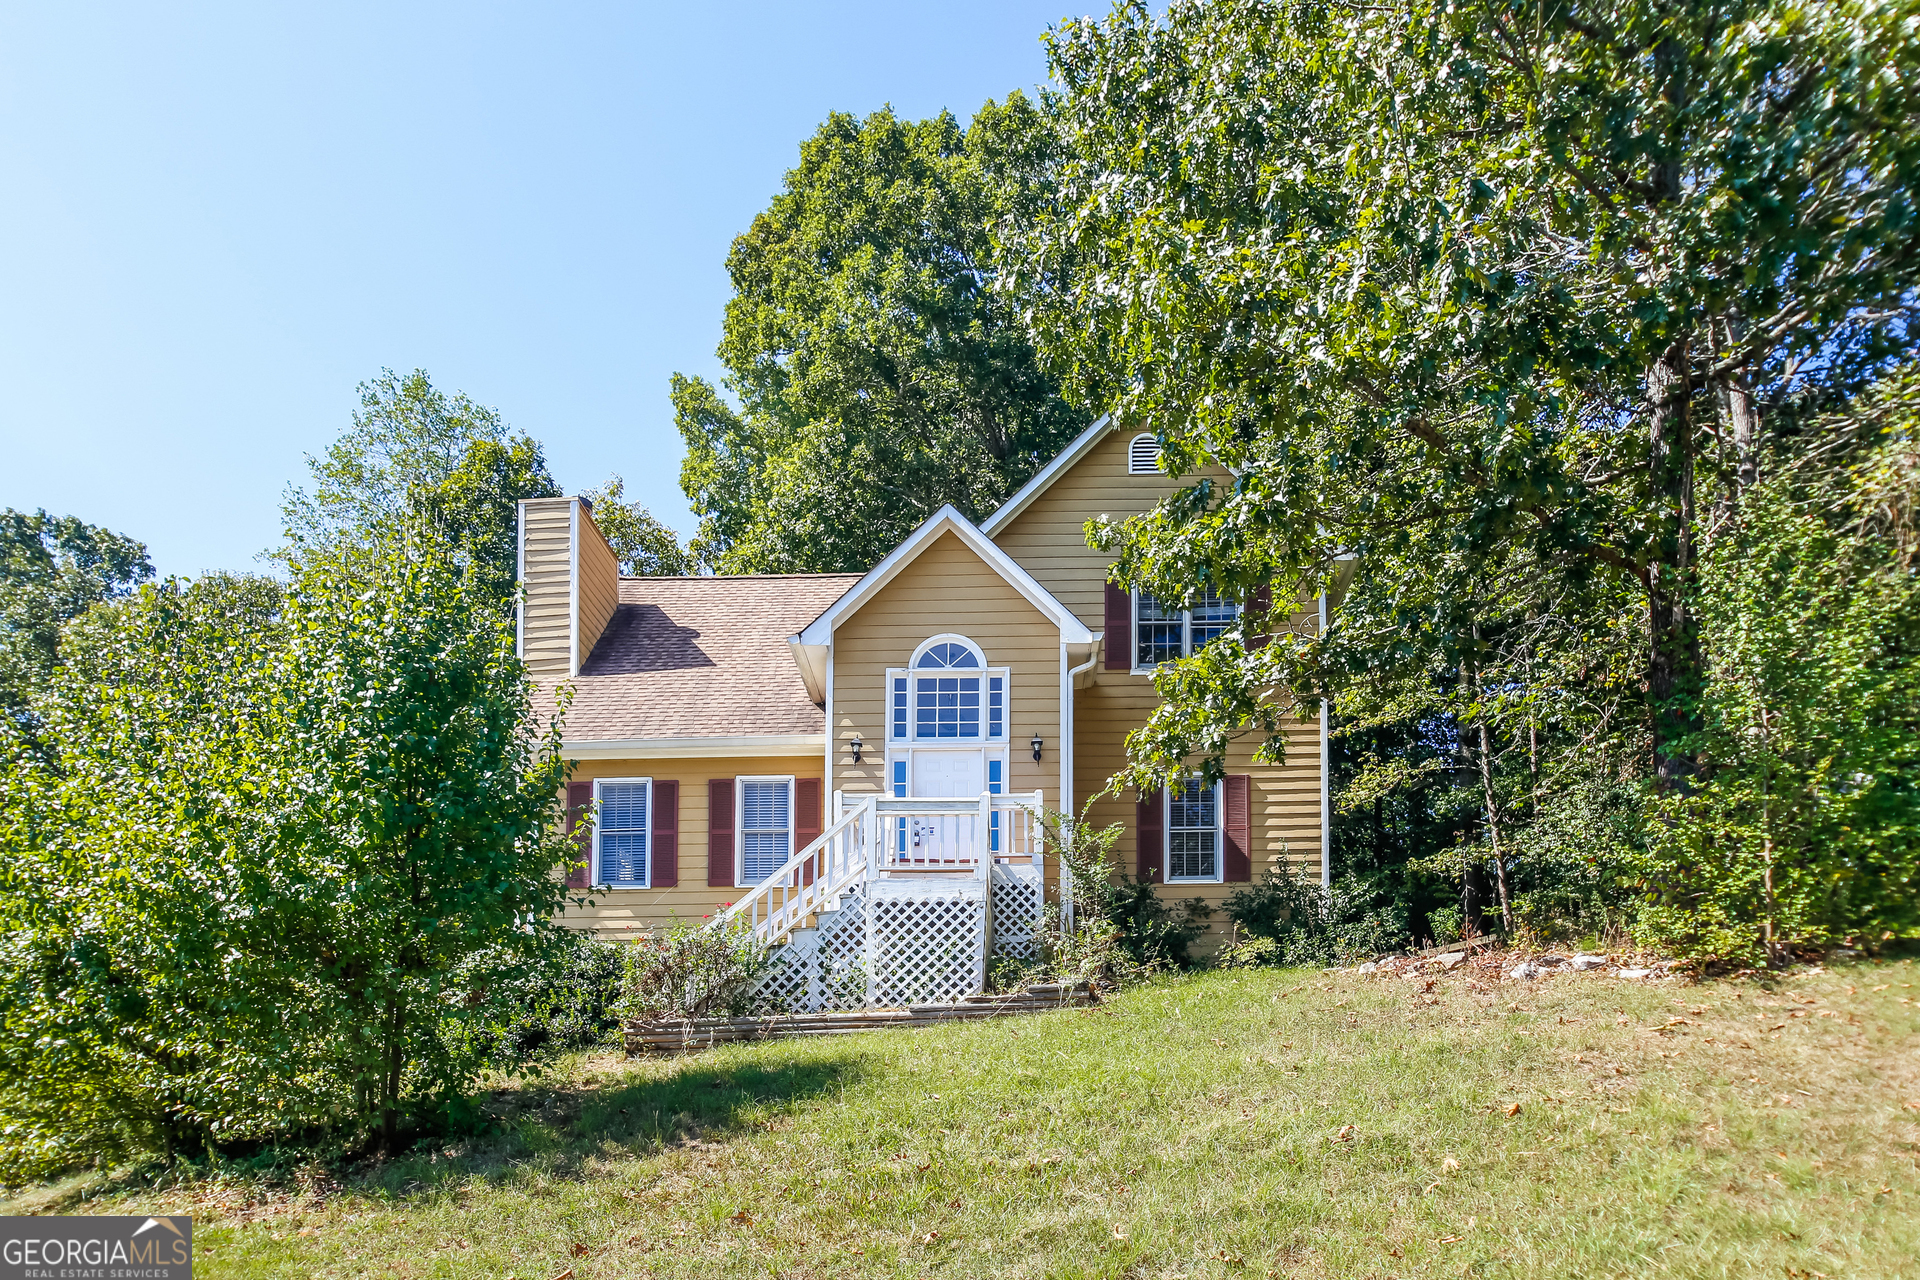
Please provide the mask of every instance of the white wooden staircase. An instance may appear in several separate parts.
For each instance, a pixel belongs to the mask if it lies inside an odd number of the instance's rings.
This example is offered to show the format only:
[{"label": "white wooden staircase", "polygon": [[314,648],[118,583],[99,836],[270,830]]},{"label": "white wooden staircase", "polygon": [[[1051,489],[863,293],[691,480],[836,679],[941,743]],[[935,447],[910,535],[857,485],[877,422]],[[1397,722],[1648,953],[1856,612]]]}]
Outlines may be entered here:
[{"label": "white wooden staircase", "polygon": [[770,1009],[809,1013],[959,1000],[983,992],[991,954],[1032,958],[1044,902],[1044,850],[1040,792],[1022,796],[983,794],[977,800],[861,797],[851,801],[835,792],[833,825],[713,922],[710,928],[747,926],[773,951],[757,994]]}]

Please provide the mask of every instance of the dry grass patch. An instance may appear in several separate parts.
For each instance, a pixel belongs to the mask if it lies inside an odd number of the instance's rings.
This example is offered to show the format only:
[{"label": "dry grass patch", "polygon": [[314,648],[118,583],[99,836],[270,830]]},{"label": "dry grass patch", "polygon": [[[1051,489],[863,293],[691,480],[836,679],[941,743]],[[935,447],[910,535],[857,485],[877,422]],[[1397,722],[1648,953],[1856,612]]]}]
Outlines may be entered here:
[{"label": "dry grass patch", "polygon": [[1565,973],[1530,985],[1462,973],[1431,982],[1283,971],[1202,974],[1136,990],[1098,1009],[840,1038],[739,1046],[663,1061],[580,1060],[561,1078],[495,1095],[500,1132],[398,1161],[270,1184],[235,1178],[99,1196],[89,1210],[193,1212],[203,1275],[472,1277],[950,1275],[1411,1277],[1800,1275],[1919,1278],[1920,1028],[1914,963],[1903,962],[1795,976],[1776,984],[1652,982]]}]

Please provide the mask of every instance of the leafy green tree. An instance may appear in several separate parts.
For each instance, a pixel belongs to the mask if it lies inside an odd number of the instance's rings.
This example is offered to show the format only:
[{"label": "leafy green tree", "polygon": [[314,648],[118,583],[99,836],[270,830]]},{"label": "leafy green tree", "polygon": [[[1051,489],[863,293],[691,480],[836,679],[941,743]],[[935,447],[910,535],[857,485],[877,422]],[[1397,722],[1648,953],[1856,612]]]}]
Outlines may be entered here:
[{"label": "leafy green tree", "polygon": [[1644,869],[1655,898],[1646,920],[1653,934],[1695,953],[1780,963],[1799,945],[1826,947],[1847,938],[1870,942],[1920,933],[1920,574],[1920,371],[1909,370],[1821,432],[1829,439],[1852,433],[1863,443],[1852,466],[1835,471],[1814,457],[1783,462],[1749,491],[1730,530],[1710,547],[1701,567],[1701,637],[1712,667],[1696,749],[1708,767],[1695,789],[1665,799]]},{"label": "leafy green tree", "polygon": [[391,1149],[411,1123],[430,1123],[458,1105],[497,1043],[510,994],[564,945],[552,918],[567,892],[555,869],[575,853],[559,826],[559,725],[533,719],[532,684],[514,655],[510,626],[435,535],[389,536],[370,554],[302,560],[284,597],[273,583],[225,578],[169,583],[98,608],[69,628],[73,657],[36,701],[53,754],[30,750],[17,732],[0,742],[0,1005],[0,1177],[46,1171],[85,1157],[189,1151],[305,1132],[376,1134]]},{"label": "leafy green tree", "polygon": [[[1155,425],[1176,468],[1210,454],[1240,476],[1232,488],[1204,486],[1112,536],[1125,551],[1122,573],[1177,596],[1209,579],[1243,595],[1269,579],[1279,600],[1320,589],[1338,552],[1358,554],[1362,573],[1423,575],[1400,557],[1451,546],[1422,601],[1459,594],[1446,577],[1526,564],[1564,594],[1620,586],[1638,596],[1654,774],[1671,790],[1690,776],[1702,678],[1693,593],[1701,549],[1758,469],[1765,439],[1800,434],[1812,408],[1846,398],[1910,346],[1920,248],[1913,184],[1920,157],[1912,3],[1794,6],[1750,0],[1540,6],[1418,3],[1345,9],[1263,0],[1173,4],[1162,21],[1134,3],[1105,20],[1068,23],[1051,38],[1062,125],[1075,158],[1061,169],[1058,211],[1036,220],[1015,287],[1070,251],[1078,262],[1062,306],[1038,314],[1055,364],[1111,364],[1122,415]],[[1247,687],[1333,688],[1318,645],[1266,648]],[[1471,611],[1453,610],[1425,630],[1436,646],[1471,650]],[[1572,629],[1594,635],[1616,625],[1605,601]]]},{"label": "leafy green tree", "polygon": [[402,377],[386,370],[359,388],[361,403],[351,426],[321,457],[308,457],[312,492],[291,485],[282,504],[289,540],[281,558],[378,556],[377,545],[397,523],[411,519],[438,533],[489,598],[505,607],[517,585],[517,502],[523,498],[560,496],[537,441],[510,433],[496,410],[436,389],[424,369]]},{"label": "leafy green tree", "polygon": [[964,129],[950,114],[912,123],[884,109],[863,119],[836,113],[806,143],[780,194],[733,245],[727,265],[733,285],[720,352],[737,410],[705,381],[675,376],[672,401],[687,448],[681,483],[702,520],[698,549],[720,571],[864,570],[944,502],[978,518],[994,508],[1091,420],[1092,413],[1070,405],[1037,358],[1021,314],[1035,298],[997,288],[1002,271],[993,229],[1044,204],[1060,157],[1058,138],[1046,114],[1018,92],[984,106]]},{"label": "leafy green tree", "polygon": [[71,517],[53,517],[43,510],[30,514],[8,508],[0,512],[0,715],[23,718],[34,690],[47,680],[61,658],[61,628],[98,602],[119,597],[154,574],[143,543]]},{"label": "leafy green tree", "polygon": [[559,826],[559,795],[565,776],[558,718],[530,733],[533,683],[514,654],[512,629],[428,539],[389,541],[374,576],[325,570],[299,578],[290,597],[282,682],[293,694],[268,815],[272,854],[258,870],[263,892],[293,908],[279,933],[285,956],[308,964],[312,1014],[328,1028],[327,1068],[350,1089],[354,1113],[376,1120],[387,1148],[394,1149],[407,1111],[459,1098],[485,1061],[487,1042],[472,1031],[494,1014],[487,999],[491,971],[535,963],[561,945],[555,917],[567,890],[554,870],[576,852]]},{"label": "leafy green tree", "polygon": [[693,554],[682,545],[674,531],[652,515],[645,506],[624,500],[624,481],[615,474],[600,488],[586,491],[582,496],[590,502],[594,521],[619,559],[621,574],[628,576],[682,576],[698,572],[698,566]]}]

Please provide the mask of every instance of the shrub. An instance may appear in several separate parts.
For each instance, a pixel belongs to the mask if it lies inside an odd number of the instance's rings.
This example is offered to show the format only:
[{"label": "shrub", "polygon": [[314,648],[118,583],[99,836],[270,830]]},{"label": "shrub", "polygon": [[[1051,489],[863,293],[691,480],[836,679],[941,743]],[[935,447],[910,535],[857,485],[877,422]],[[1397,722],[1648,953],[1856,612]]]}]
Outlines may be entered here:
[{"label": "shrub", "polygon": [[496,1032],[495,1060],[503,1067],[512,1068],[560,1053],[617,1045],[620,1027],[618,1009],[625,969],[625,947],[575,934],[552,958],[514,985],[507,995]]},{"label": "shrub", "polygon": [[1228,915],[1250,938],[1271,940],[1272,949],[1258,949],[1258,953],[1273,964],[1322,966],[1348,963],[1400,946],[1406,936],[1406,923],[1389,909],[1367,906],[1377,897],[1369,884],[1349,878],[1328,888],[1301,878],[1289,863],[1279,872],[1269,870],[1263,881],[1234,892],[1223,904]]},{"label": "shrub", "polygon": [[623,994],[617,1009],[622,1016],[648,1024],[713,1016],[743,1016],[756,1011],[754,991],[768,957],[768,950],[743,920],[708,928],[687,921],[675,920],[660,938],[639,939],[628,950]]}]

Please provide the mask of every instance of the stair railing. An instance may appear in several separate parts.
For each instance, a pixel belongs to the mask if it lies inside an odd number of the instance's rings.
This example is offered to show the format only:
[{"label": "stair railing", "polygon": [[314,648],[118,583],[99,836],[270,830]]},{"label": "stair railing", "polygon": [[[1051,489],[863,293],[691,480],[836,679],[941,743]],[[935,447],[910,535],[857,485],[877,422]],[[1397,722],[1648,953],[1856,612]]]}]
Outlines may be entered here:
[{"label": "stair railing", "polygon": [[707,927],[724,928],[744,919],[758,940],[771,944],[785,937],[847,890],[871,876],[874,824],[872,799],[865,799],[843,812],[825,832],[794,855],[784,865],[746,893]]}]

